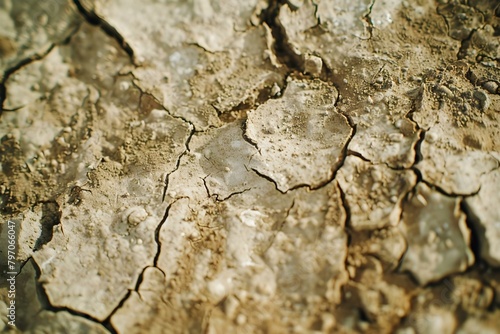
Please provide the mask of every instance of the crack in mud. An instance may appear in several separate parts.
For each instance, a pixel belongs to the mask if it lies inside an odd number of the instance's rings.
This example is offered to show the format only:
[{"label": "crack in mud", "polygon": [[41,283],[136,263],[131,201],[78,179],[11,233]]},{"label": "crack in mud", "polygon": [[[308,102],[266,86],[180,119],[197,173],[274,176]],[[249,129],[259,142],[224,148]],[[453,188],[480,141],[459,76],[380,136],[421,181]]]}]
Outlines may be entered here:
[{"label": "crack in mud", "polygon": [[189,153],[190,152],[189,145],[190,142],[192,138],[195,133],[195,130],[193,125],[189,123],[190,131],[185,143],[185,150],[179,155],[177,159],[175,168],[165,176],[165,180],[164,183],[165,183],[163,192],[162,197],[162,202],[164,202],[166,197],[167,191],[169,185],[169,181],[170,175],[177,171],[179,169],[182,157]]},{"label": "crack in mud", "polygon": [[207,194],[208,198],[213,198],[217,202],[223,202],[233,197],[234,196],[242,194],[252,190],[254,188],[247,188],[240,191],[238,191],[231,193],[227,196],[221,199],[219,194],[211,194],[208,186],[206,182],[206,179],[211,175],[208,175],[202,178],[202,179],[205,190]]},{"label": "crack in mud", "polygon": [[162,219],[157,226],[155,230],[155,241],[157,244],[157,251],[153,260],[153,266],[159,269],[163,272],[158,266],[158,260],[161,252],[161,248],[162,244],[160,240],[160,237],[161,229],[164,224],[168,218],[171,207],[179,200],[182,198],[177,198],[177,199],[170,203],[167,207],[165,211],[165,213]]},{"label": "crack in mud", "polygon": [[371,14],[373,9],[374,3],[375,5],[375,0],[371,0],[371,2],[368,9],[368,13],[365,15],[364,15],[363,19],[368,25],[367,29],[369,34],[369,36],[368,40],[372,39],[373,35],[374,24],[371,18]]},{"label": "crack in mud", "polygon": [[457,60],[462,60],[466,58],[468,49],[470,47],[470,43],[473,37],[473,36],[477,31],[477,29],[472,29],[472,30],[468,36],[468,37],[462,40],[461,39],[461,44],[459,49],[457,53]]},{"label": "crack in mud", "polygon": [[[4,104],[7,97],[7,92],[6,83],[9,77],[14,73],[24,67],[36,61],[41,60],[47,56],[56,46],[56,44],[51,44],[46,51],[40,54],[36,54],[21,60],[17,64],[6,70],[3,74],[2,79],[0,83],[0,118],[3,112],[13,112],[19,110],[25,106],[20,106],[9,109],[4,109]],[[78,30],[77,28],[70,36],[69,39]]]},{"label": "crack in mud", "polygon": [[136,65],[136,61],[132,47],[127,43],[124,37],[120,34],[116,28],[115,28],[102,18],[97,15],[94,10],[85,7],[80,0],[72,0],[80,13],[86,21],[92,25],[100,27],[107,35],[117,41],[120,46],[129,57],[132,64]]}]

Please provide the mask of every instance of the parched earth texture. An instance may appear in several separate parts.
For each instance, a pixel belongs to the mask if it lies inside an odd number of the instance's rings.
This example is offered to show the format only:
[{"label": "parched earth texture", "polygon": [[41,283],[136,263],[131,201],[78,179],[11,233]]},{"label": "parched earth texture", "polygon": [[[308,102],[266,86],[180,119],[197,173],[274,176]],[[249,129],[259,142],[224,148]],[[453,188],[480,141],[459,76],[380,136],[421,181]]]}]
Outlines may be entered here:
[{"label": "parched earth texture", "polygon": [[[500,333],[500,3],[496,0],[143,0],[0,0],[0,164],[1,254],[0,329],[7,333],[437,333]],[[7,221],[15,221],[18,273],[16,280],[16,328],[7,325]]]}]

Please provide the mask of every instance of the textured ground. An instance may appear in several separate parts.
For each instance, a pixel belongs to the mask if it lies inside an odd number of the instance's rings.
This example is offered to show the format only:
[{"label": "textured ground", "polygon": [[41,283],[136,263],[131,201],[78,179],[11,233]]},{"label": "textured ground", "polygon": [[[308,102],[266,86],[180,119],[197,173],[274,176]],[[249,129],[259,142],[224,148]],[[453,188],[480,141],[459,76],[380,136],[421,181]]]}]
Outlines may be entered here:
[{"label": "textured ground", "polygon": [[500,326],[500,29],[500,6],[497,0],[268,0],[79,0],[0,0],[0,139],[1,272],[5,272],[7,219],[18,221],[17,328],[6,326],[7,290],[4,277],[0,286],[0,329],[12,333],[276,333],[498,333]]}]

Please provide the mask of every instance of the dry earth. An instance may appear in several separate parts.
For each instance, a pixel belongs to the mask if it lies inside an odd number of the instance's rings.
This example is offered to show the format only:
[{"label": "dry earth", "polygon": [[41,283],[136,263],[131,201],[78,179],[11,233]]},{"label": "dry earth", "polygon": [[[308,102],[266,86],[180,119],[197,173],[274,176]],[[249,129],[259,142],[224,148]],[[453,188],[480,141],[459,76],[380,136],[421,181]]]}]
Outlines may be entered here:
[{"label": "dry earth", "polygon": [[[497,0],[143,0],[0,0],[0,164],[1,253],[0,330],[14,333],[500,333],[500,5]],[[16,328],[7,325],[7,220],[17,222]]]}]

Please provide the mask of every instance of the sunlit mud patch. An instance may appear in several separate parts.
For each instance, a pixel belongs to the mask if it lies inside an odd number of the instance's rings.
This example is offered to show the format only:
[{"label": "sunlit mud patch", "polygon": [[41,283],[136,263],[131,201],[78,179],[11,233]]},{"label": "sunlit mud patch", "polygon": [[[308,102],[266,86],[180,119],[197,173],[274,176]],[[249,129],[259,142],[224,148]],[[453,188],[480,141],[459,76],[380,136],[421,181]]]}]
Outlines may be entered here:
[{"label": "sunlit mud patch", "polygon": [[342,160],[345,146],[353,131],[345,117],[336,111],[334,106],[337,96],[337,91],[333,86],[319,81],[310,82],[297,80],[290,81],[282,98],[268,101],[249,114],[246,129],[246,135],[257,147],[261,154],[254,156],[250,164],[250,168],[255,168],[259,173],[273,179],[280,191],[286,191],[298,186],[307,185],[313,188],[320,186],[330,180]]}]

